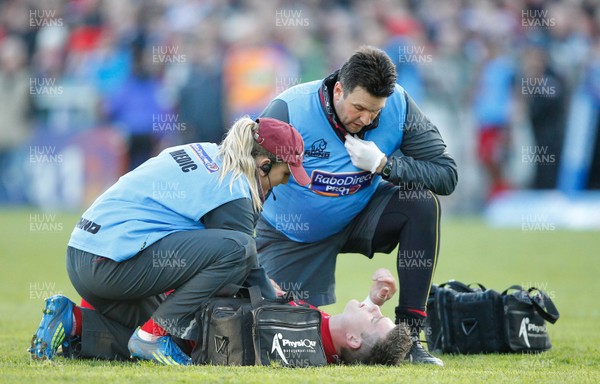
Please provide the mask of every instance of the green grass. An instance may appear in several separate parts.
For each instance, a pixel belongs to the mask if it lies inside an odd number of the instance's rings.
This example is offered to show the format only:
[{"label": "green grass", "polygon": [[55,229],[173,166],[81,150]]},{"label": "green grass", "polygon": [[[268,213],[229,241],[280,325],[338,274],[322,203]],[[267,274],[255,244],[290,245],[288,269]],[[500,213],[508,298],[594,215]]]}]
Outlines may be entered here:
[{"label": "green grass", "polygon": [[[335,366],[312,369],[291,369],[267,367],[220,367],[198,366],[182,368],[158,366],[150,363],[126,363],[99,361],[71,361],[58,358],[54,363],[31,362],[26,351],[31,336],[39,322],[44,297],[57,293],[78,299],[66,276],[64,254],[71,230],[78,218],[75,214],[46,215],[32,210],[1,210],[0,215],[0,266],[0,382],[61,382],[96,383],[211,382],[278,383],[315,382],[424,383],[507,382],[556,382],[567,383],[600,382],[600,328],[598,259],[600,246],[600,234],[596,232],[549,231],[535,232],[489,228],[478,219],[449,219],[443,222],[441,253],[434,282],[440,283],[452,278],[467,282],[480,282],[499,291],[512,284],[535,285],[549,292],[561,313],[561,319],[548,329],[554,346],[551,351],[538,355],[504,355],[442,356],[446,366],[442,368],[416,366],[388,367],[353,367]],[[368,291],[370,274],[381,266],[394,270],[395,255],[377,255],[373,261],[358,255],[349,254],[338,257],[337,284],[338,303],[325,308],[330,313],[338,313],[349,298],[363,299]],[[393,303],[383,308],[384,315],[393,316]]]}]

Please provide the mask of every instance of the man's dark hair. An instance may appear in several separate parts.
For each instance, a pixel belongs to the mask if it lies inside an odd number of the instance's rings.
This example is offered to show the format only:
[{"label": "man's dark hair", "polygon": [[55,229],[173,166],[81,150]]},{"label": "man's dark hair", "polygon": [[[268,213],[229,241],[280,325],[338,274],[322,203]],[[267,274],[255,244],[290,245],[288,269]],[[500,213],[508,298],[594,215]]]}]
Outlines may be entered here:
[{"label": "man's dark hair", "polygon": [[345,62],[340,70],[338,79],[342,84],[344,91],[344,97],[348,93],[352,92],[356,86],[360,86],[366,90],[370,95],[377,97],[388,97],[392,95],[397,78],[395,66],[387,54],[383,51],[377,48],[370,46],[362,46]]},{"label": "man's dark hair", "polygon": [[341,348],[341,357],[344,363],[350,364],[383,365],[388,365],[392,366],[399,365],[403,362],[412,345],[409,328],[403,323],[397,325],[383,338],[377,339],[374,334],[361,334],[362,341],[361,347],[355,350],[351,350],[346,348]]}]

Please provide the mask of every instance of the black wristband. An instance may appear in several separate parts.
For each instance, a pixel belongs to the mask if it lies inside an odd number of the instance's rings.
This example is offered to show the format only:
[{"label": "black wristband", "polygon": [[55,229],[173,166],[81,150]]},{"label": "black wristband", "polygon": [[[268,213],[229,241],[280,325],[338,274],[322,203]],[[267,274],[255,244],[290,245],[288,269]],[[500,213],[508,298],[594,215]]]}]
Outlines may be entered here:
[{"label": "black wristband", "polygon": [[393,166],[392,158],[388,158],[388,160],[384,166],[381,172],[381,175],[384,180],[387,180],[391,174]]}]

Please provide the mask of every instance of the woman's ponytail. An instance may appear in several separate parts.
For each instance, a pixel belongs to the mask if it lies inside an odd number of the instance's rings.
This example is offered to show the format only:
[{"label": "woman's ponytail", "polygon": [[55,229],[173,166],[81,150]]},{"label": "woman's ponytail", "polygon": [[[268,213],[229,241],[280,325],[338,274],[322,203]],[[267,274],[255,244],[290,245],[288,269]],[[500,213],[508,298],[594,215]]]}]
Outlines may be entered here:
[{"label": "woman's ponytail", "polygon": [[256,166],[255,157],[259,155],[264,155],[270,158],[274,156],[260,146],[254,139],[254,134],[258,129],[258,124],[246,115],[235,122],[221,143],[219,149],[219,153],[222,163],[218,182],[222,183],[227,175],[231,175],[230,184],[230,190],[234,184],[243,174],[248,179],[254,208],[257,212],[262,209],[262,201],[261,196],[262,192],[256,182]]}]

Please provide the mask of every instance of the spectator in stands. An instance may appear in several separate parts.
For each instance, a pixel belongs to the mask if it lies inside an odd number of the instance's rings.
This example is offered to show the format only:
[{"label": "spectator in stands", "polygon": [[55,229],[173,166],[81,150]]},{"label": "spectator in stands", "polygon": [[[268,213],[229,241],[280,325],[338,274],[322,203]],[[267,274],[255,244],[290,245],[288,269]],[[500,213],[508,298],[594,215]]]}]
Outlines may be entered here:
[{"label": "spectator in stands", "polygon": [[[183,142],[195,142],[199,141],[220,142],[224,134],[224,125],[223,106],[224,100],[222,63],[222,55],[218,46],[215,34],[206,28],[202,28],[199,32],[190,37],[191,43],[186,51],[191,53],[190,64],[187,77],[177,96],[177,103],[179,118],[186,129],[182,132]],[[214,23],[209,25],[214,27]]]},{"label": "spectator in stands", "polygon": [[513,84],[515,73],[513,62],[506,52],[502,42],[493,38],[487,38],[485,47],[487,56],[482,64],[473,92],[473,109],[478,128],[478,154],[489,181],[488,198],[493,198],[496,194],[509,188],[504,172],[509,144],[509,131],[511,120],[511,108],[513,96]]},{"label": "spectator in stands", "polygon": [[160,134],[159,130],[155,129],[161,121],[169,121],[170,111],[160,101],[161,84],[156,77],[151,76],[150,69],[151,53],[143,42],[133,47],[133,55],[132,71],[127,80],[110,95],[106,97],[104,105],[104,112],[108,121],[115,125],[126,134],[129,140],[128,148],[129,158],[129,170],[134,169],[152,156],[156,144],[157,138]]},{"label": "spectator in stands", "polygon": [[525,49],[521,79],[517,79],[518,95],[525,104],[536,146],[530,152],[546,156],[534,160],[535,172],[532,188],[537,189],[552,189],[556,188],[562,145],[564,141],[564,133],[567,105],[566,90],[565,83],[560,75],[551,67],[547,53],[539,46],[527,46]]},{"label": "spectator in stands", "polygon": [[2,178],[0,182],[0,202],[8,199],[10,192],[10,180],[5,179],[4,169],[8,167],[9,159],[14,150],[26,140],[30,132],[29,117],[31,104],[30,91],[30,78],[26,63],[26,47],[22,39],[14,36],[10,36],[0,41],[0,162],[0,174]]}]

